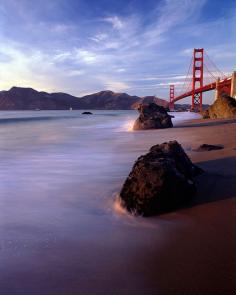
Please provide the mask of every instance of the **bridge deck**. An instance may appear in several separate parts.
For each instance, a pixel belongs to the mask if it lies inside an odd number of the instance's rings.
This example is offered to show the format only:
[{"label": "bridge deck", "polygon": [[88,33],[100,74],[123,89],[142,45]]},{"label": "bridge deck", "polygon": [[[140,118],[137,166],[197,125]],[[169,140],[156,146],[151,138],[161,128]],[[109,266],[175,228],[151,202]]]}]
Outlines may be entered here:
[{"label": "bridge deck", "polygon": [[[197,88],[194,93],[196,94],[205,92],[210,91],[216,89],[216,82],[215,82],[205,85],[202,87]],[[175,97],[174,100],[171,102],[175,102],[187,97],[192,96],[193,92],[193,90],[192,90]],[[222,86],[226,85],[231,82],[231,77],[230,77],[218,82],[220,86]]]}]

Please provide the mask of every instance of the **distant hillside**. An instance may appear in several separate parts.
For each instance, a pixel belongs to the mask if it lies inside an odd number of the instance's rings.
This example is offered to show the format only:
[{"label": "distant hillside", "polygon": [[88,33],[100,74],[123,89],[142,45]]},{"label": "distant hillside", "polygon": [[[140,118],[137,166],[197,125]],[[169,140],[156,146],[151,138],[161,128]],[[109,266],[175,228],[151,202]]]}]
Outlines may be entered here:
[{"label": "distant hillside", "polygon": [[80,100],[87,108],[92,109],[115,109],[113,110],[121,109],[125,110],[127,109],[131,109],[133,104],[140,100],[140,98],[136,96],[131,96],[125,93],[115,93],[111,91],[102,91],[100,92],[82,97]]},{"label": "distant hillside", "polygon": [[75,97],[68,94],[62,93],[54,93],[50,94],[45,92],[39,92],[31,88],[12,87],[9,91],[0,91],[0,110],[36,110],[34,109],[50,110],[59,109],[57,110],[68,109],[71,107],[78,108],[82,108],[82,104],[80,103],[78,98]]},{"label": "distant hillside", "polygon": [[[191,104],[185,104],[187,103],[183,104],[175,103],[174,108],[175,106],[175,110],[179,111],[183,111],[190,110],[191,108]],[[202,107],[203,110],[207,109],[209,106],[209,104],[203,104]]]},{"label": "distant hillside", "polygon": [[12,87],[9,91],[0,91],[0,110],[33,110],[37,109],[44,110],[61,110],[68,109],[71,107],[74,109],[103,109],[126,110],[135,108],[139,103],[144,102],[144,103],[153,102],[163,106],[168,107],[168,102],[164,100],[151,96],[141,98],[137,96],[131,96],[125,93],[115,93],[111,91],[103,91],[82,97],[77,97],[64,93],[55,93],[39,92],[31,88]]}]

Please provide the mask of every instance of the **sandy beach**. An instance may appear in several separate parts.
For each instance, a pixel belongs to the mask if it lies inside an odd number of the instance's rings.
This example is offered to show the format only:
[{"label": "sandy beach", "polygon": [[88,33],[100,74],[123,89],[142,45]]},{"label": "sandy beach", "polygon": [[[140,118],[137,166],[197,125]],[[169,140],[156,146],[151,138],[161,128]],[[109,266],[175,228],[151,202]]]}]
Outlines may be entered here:
[{"label": "sandy beach", "polygon": [[[168,131],[168,135],[165,139],[181,138],[181,142],[192,161],[204,169],[205,173],[198,177],[198,192],[190,207],[170,214],[164,214],[159,218],[173,222],[183,224],[169,233],[170,237],[167,244],[159,251],[152,252],[149,262],[153,266],[150,270],[152,281],[149,286],[156,286],[159,291],[156,294],[234,294],[236,290],[236,256],[235,252],[236,242],[235,224],[236,220],[236,174],[235,170],[236,164],[236,120],[202,120],[188,122]],[[193,150],[202,143],[224,145],[224,150],[205,152],[197,152]],[[155,294],[155,290],[150,288],[150,294]]]},{"label": "sandy beach", "polygon": [[[75,193],[72,189],[73,184],[71,180],[65,199],[61,197],[59,190],[52,190],[48,187],[38,196],[38,184],[33,181],[29,189],[33,189],[34,200],[29,196],[9,194],[13,181],[4,192],[6,197],[1,197],[1,207],[5,209],[1,219],[1,238],[0,288],[3,295],[56,295],[116,294],[201,295],[208,294],[221,295],[236,294],[236,230],[236,120],[206,120],[196,119],[177,124],[173,129],[136,132],[132,132],[121,141],[117,141],[112,149],[114,157],[107,160],[116,172],[120,164],[127,163],[124,169],[115,174],[109,170],[99,179],[100,187],[93,180],[91,175],[89,202],[100,197],[96,210],[91,207],[85,207],[85,201],[77,201],[78,192],[86,194],[87,190],[79,182]],[[189,206],[178,211],[151,218],[132,217],[121,210],[115,205],[115,195],[119,190],[135,159],[155,144],[175,139],[179,141],[194,163],[204,169],[205,173],[197,178],[198,192],[196,197]],[[216,151],[200,152],[193,151],[202,143],[223,145],[224,149]],[[37,174],[41,170],[40,162],[38,162]],[[57,200],[49,198],[50,194],[57,197]],[[63,171],[63,177],[60,181],[65,180],[65,171]],[[110,198],[101,198],[104,194]],[[29,175],[28,182],[32,180]]]}]

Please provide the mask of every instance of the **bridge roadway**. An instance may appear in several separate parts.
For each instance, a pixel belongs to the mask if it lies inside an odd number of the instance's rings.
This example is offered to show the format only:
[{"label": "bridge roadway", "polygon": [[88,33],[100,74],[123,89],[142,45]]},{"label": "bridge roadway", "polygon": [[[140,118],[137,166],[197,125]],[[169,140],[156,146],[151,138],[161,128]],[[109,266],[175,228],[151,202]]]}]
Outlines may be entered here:
[{"label": "bridge roadway", "polygon": [[[216,84],[217,85],[218,84],[220,88],[225,87],[230,87],[231,83],[231,81],[232,77],[228,77],[230,78],[227,78],[218,82],[213,82],[209,84],[205,85],[202,87],[196,88],[194,92],[196,94],[205,92],[213,90],[217,88]],[[176,97],[171,101],[174,102],[178,101],[182,99],[193,95],[193,90],[188,91]]]}]

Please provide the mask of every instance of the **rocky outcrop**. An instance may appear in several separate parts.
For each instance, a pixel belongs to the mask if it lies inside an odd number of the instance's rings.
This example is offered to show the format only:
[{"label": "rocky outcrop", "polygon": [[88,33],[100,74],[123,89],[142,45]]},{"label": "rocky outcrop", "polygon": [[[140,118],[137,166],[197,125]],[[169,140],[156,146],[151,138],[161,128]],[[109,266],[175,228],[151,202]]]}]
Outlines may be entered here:
[{"label": "rocky outcrop", "polygon": [[177,208],[193,197],[196,191],[196,186],[194,181],[194,177],[202,172],[202,170],[193,164],[180,145],[177,141],[171,141],[169,142],[153,146],[147,154],[138,158],[133,167],[131,172],[126,180],[120,193],[120,198],[122,206],[126,208],[130,212],[139,215],[147,216],[172,210]]},{"label": "rocky outcrop", "polygon": [[207,144],[203,144],[199,146],[195,151],[196,151],[200,152],[205,151],[220,150],[224,148],[222,145],[213,145]]},{"label": "rocky outcrop", "polygon": [[173,127],[173,125],[171,119],[171,117],[167,112],[165,108],[154,103],[149,103],[151,104],[140,104],[138,108],[138,110],[140,114],[138,118],[135,122],[133,128],[133,130],[137,130],[156,129],[168,128]]},{"label": "rocky outcrop", "polygon": [[210,119],[223,118],[225,119],[230,118],[236,118],[236,99],[226,95],[223,95],[215,101],[209,108],[209,109],[204,112],[203,114],[203,118],[212,118]]}]

